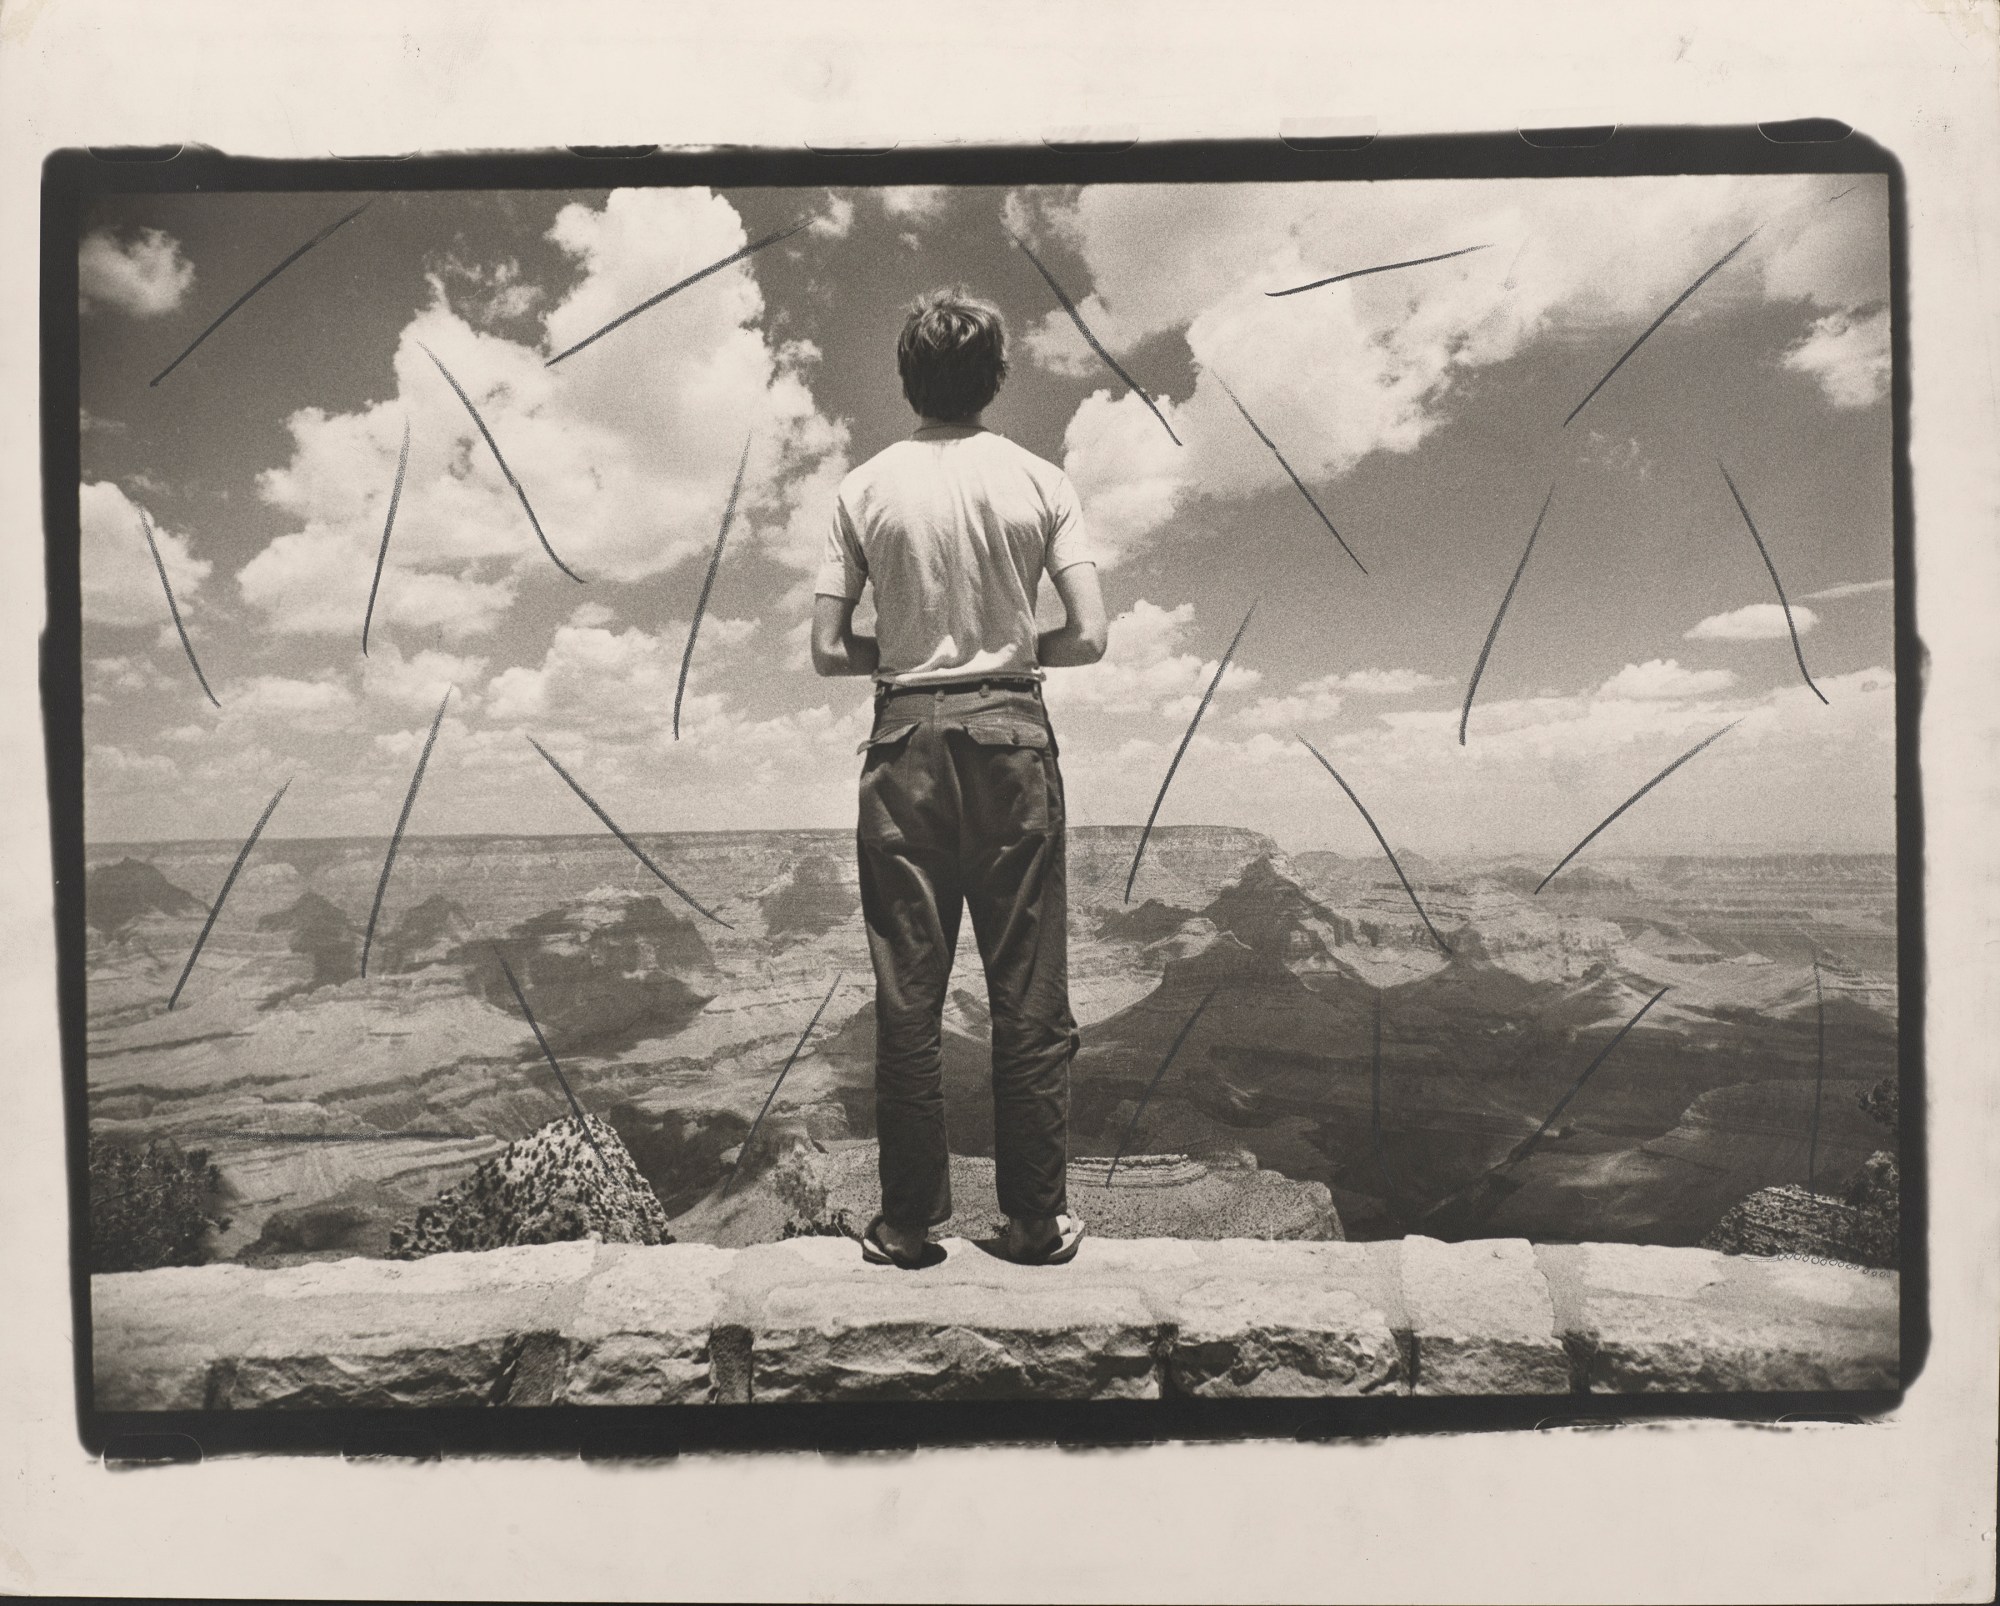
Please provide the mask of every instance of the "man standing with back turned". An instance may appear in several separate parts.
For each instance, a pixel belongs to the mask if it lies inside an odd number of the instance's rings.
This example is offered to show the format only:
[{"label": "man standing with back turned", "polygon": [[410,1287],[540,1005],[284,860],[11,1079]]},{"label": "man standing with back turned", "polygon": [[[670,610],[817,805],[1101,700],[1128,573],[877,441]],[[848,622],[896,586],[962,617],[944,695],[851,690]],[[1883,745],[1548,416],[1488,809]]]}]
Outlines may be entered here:
[{"label": "man standing with back turned", "polygon": [[[857,840],[862,901],[877,984],[876,1107],[883,1209],[862,1238],[867,1260],[914,1270],[944,1258],[927,1231],[952,1214],[942,1068],[942,1013],[963,907],[969,905],[991,1003],[996,1190],[1008,1223],[999,1251],[1022,1264],[1059,1264],[1074,1257],[1084,1227],[1066,1212],[1068,1070],[1078,1042],[1067,991],[1064,797],[1054,737],[1040,696],[1044,668],[1095,663],[1106,649],[1106,615],[1075,492],[1066,474],[984,427],[980,417],[1006,376],[1005,328],[998,310],[962,291],[932,291],[909,311],[896,351],[904,392],[921,426],[850,473],[840,486],[816,591],[811,655],[819,675],[874,675],[876,713],[861,775]],[[1067,609],[1065,624],[1037,635],[1034,603],[1044,570]],[[875,638],[853,632],[854,606],[872,581],[878,620]]]}]

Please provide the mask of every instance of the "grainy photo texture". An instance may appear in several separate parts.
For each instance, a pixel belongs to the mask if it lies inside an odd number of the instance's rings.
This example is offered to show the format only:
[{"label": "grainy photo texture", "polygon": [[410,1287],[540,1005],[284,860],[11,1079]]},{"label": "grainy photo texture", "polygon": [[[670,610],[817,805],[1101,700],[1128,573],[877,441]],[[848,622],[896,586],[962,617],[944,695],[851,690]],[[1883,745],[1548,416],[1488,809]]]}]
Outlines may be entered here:
[{"label": "grainy photo texture", "polygon": [[1891,1391],[1899,1379],[1899,992],[1889,190],[1878,173],[1329,182],[124,194],[93,199],[77,228],[90,1314],[100,1411]]}]

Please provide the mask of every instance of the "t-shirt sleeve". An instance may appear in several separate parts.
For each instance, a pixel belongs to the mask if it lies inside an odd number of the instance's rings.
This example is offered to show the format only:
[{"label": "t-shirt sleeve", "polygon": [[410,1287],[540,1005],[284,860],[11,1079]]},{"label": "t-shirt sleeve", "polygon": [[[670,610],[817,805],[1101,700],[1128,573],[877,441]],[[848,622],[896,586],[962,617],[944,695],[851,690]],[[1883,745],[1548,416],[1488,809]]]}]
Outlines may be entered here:
[{"label": "t-shirt sleeve", "polygon": [[1081,563],[1097,563],[1097,558],[1089,539],[1079,498],[1067,473],[1058,476],[1050,501],[1050,532],[1046,548],[1045,567],[1050,575]]},{"label": "t-shirt sleeve", "polygon": [[868,574],[865,555],[844,500],[836,495],[816,582],[815,593],[855,601],[860,599]]}]

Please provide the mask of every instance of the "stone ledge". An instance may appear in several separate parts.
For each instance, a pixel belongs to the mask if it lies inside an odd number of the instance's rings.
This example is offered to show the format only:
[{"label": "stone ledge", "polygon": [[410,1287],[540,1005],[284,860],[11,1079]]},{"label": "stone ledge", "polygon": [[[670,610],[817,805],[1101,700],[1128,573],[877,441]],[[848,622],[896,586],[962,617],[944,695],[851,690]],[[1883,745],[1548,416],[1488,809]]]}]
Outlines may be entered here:
[{"label": "stone ledge", "polygon": [[1898,1373],[1898,1278],[1892,1273],[1683,1249],[1600,1244],[1534,1246],[1522,1240],[1344,1242],[1091,1240],[1068,1268],[1017,1268],[953,1238],[943,1264],[916,1275],[863,1264],[853,1243],[822,1237],[730,1250],[695,1244],[648,1247],[583,1242],[442,1255],[406,1262],[353,1259],[264,1272],[232,1264],[93,1277],[97,1408],[110,1411],[252,1408],[920,1400],[1216,1398],[1894,1389]]}]

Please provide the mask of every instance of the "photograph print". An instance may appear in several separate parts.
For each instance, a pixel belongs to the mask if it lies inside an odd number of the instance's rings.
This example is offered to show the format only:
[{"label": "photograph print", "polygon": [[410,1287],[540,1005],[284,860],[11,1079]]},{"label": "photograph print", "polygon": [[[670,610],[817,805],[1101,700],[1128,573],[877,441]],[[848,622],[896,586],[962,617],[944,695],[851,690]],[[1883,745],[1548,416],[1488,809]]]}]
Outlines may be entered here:
[{"label": "photograph print", "polygon": [[91,191],[56,248],[74,260],[75,506],[65,529],[79,630],[71,1088],[90,1409],[113,1418],[304,1410],[1296,1399],[1893,1396],[1901,1377],[1908,866],[1898,879],[1897,485],[1891,175],[1876,171],[1285,181]]}]

